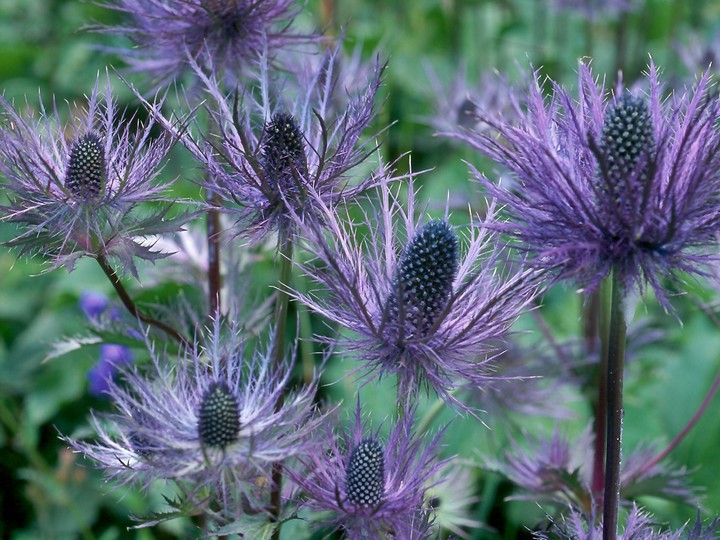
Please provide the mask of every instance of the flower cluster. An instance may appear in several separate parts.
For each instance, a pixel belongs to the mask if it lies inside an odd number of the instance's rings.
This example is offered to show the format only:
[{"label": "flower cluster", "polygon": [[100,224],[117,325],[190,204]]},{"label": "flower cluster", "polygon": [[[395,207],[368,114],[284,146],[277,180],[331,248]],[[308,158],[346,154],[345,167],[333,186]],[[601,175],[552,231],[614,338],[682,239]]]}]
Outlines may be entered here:
[{"label": "flower cluster", "polygon": [[194,61],[204,69],[227,75],[232,80],[252,68],[255,61],[267,51],[306,41],[313,37],[291,34],[289,24],[297,13],[297,8],[292,0],[184,0],[180,2],[168,0],[120,0],[103,4],[107,8],[126,14],[126,20],[122,26],[96,28],[100,31],[127,36],[133,42],[133,48],[116,49],[130,65],[133,71],[148,74],[159,87],[180,80],[189,72],[190,61]]},{"label": "flower cluster", "polygon": [[307,455],[317,444],[310,436],[325,420],[313,404],[317,381],[294,392],[287,389],[292,366],[288,362],[273,368],[268,353],[257,349],[249,352],[235,329],[216,323],[205,346],[196,342],[194,351],[187,357],[180,357],[175,365],[162,355],[154,353],[151,372],[143,373],[139,368],[125,369],[123,382],[110,383],[108,394],[118,413],[93,417],[93,425],[99,437],[95,443],[69,439],[73,448],[96,461],[108,475],[124,483],[139,483],[146,486],[156,479],[186,480],[200,486],[213,485],[219,492],[218,496],[229,496],[220,488],[227,481],[251,499],[258,487],[270,483],[272,465],[294,456]]},{"label": "flower cluster", "polygon": [[292,475],[305,496],[305,506],[316,511],[330,511],[330,516],[324,525],[344,530],[348,538],[381,538],[388,537],[404,539],[427,538],[429,521],[421,516],[428,510],[424,506],[424,496],[429,480],[444,463],[435,458],[440,434],[424,447],[421,439],[413,434],[414,412],[406,409],[402,418],[391,430],[384,445],[378,431],[371,432],[362,417],[360,405],[358,401],[353,426],[341,433],[335,433],[328,427],[324,446],[319,446],[299,459],[307,469],[306,473]]},{"label": "flower cluster", "polygon": [[343,346],[362,361],[364,371],[380,376],[391,374],[397,375],[401,395],[411,395],[424,386],[431,388],[448,402],[464,407],[450,392],[456,387],[465,384],[482,385],[489,373],[488,369],[513,321],[531,302],[538,290],[534,271],[520,270],[498,277],[503,255],[485,226],[471,226],[465,249],[449,220],[416,221],[414,214],[414,191],[411,183],[407,210],[393,194],[386,181],[379,188],[380,201],[365,215],[366,234],[362,236],[355,225],[348,225],[329,208],[325,207],[325,226],[330,234],[305,226],[306,248],[317,259],[311,264],[303,265],[303,270],[330,295],[294,293],[297,298],[315,311],[352,332],[341,339]]},{"label": "flower cluster", "polygon": [[142,214],[137,206],[146,202],[161,203],[168,200],[165,193],[170,184],[155,182],[174,139],[167,132],[155,138],[152,133],[155,124],[152,120],[143,125],[138,122],[124,121],[111,94],[111,82],[107,76],[103,92],[98,79],[85,107],[72,112],[72,121],[64,126],[57,108],[47,111],[41,103],[38,118],[22,116],[12,104],[1,98],[2,120],[0,127],[0,171],[7,181],[3,186],[10,202],[0,207],[3,219],[25,225],[26,230],[7,243],[25,253],[39,253],[50,257],[53,266],[66,266],[71,270],[76,259],[82,256],[118,258],[126,269],[137,275],[133,257],[153,260],[163,256],[137,238],[143,236],[177,231],[189,216],[185,213],[171,219],[168,215],[169,205],[159,205],[153,210]]},{"label": "flower cluster", "polygon": [[709,81],[707,73],[692,91],[663,99],[656,66],[650,65],[648,96],[619,89],[608,101],[603,85],[598,85],[587,65],[579,64],[579,102],[558,85],[553,84],[553,97],[547,102],[537,81],[517,110],[517,122],[511,123],[485,112],[481,117],[501,135],[470,132],[453,134],[506,167],[519,183],[515,191],[496,185],[476,170],[475,175],[488,191],[506,205],[512,221],[502,228],[519,239],[518,247],[532,256],[534,265],[553,271],[559,279],[573,279],[590,291],[614,268],[624,285],[651,286],[661,301],[667,305],[662,279],[676,271],[707,275],[706,266],[715,259],[716,236],[720,229],[720,167],[720,135],[714,125],[720,110],[720,100],[709,93]]}]

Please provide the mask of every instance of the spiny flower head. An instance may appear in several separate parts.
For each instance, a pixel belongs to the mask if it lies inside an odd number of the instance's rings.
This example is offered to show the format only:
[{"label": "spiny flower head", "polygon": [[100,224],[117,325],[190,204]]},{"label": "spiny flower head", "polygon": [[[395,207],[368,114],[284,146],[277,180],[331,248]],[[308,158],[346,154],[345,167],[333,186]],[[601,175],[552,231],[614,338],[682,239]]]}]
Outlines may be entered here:
[{"label": "spiny flower head", "polygon": [[[687,523],[677,530],[663,530],[658,524],[653,521],[652,516],[637,506],[633,504],[628,516],[624,529],[618,536],[618,540],[716,540],[720,532],[720,518],[716,518],[704,524],[699,513],[692,523]],[[550,525],[546,530],[534,532],[533,537],[539,540],[601,540],[603,536],[602,523],[598,523],[593,514],[589,515],[581,512],[574,508],[570,508],[568,512],[560,520],[550,519]]]},{"label": "spiny flower head", "polygon": [[307,470],[300,469],[290,473],[304,495],[305,504],[310,510],[331,512],[331,516],[321,526],[343,530],[348,538],[377,538],[389,535],[394,538],[426,538],[421,532],[427,532],[427,520],[418,519],[426,510],[424,506],[424,494],[430,478],[444,464],[435,457],[440,433],[425,445],[413,434],[414,412],[410,409],[391,430],[384,443],[378,432],[370,431],[367,421],[363,421],[359,401],[352,426],[344,431],[335,431],[328,425],[322,444],[299,459]]},{"label": "spiny flower head", "polygon": [[253,66],[259,57],[266,52],[312,39],[312,36],[304,36],[291,33],[289,26],[299,10],[293,0],[141,0],[119,0],[102,5],[125,15],[124,23],[115,27],[99,27],[95,29],[102,32],[127,36],[133,44],[132,48],[114,50],[127,60],[133,71],[148,74],[157,86],[164,86],[191,73],[190,60],[194,61],[206,71],[213,71],[235,82]]},{"label": "spiny flower head", "polygon": [[[256,349],[249,353],[235,329],[216,323],[206,340],[196,343],[193,352],[174,361],[152,351],[152,369],[146,374],[138,368],[124,371],[124,382],[110,384],[109,396],[116,409],[116,414],[94,416],[92,424],[99,437],[95,442],[69,440],[72,447],[93,460],[111,477],[121,482],[148,485],[155,480],[189,481],[201,486],[232,477],[232,484],[248,495],[268,486],[272,464],[310,451],[314,444],[310,433],[322,424],[324,417],[317,412],[313,403],[317,381],[296,391],[287,391],[292,366],[287,363],[272,368],[269,352]],[[275,408],[281,395],[285,397],[281,407]],[[232,496],[223,492],[217,496]]]},{"label": "spiny flower head", "polygon": [[[334,64],[339,61],[341,44],[326,52],[315,71],[300,74],[295,88],[292,76],[281,89],[270,78],[265,64],[258,83],[261,88],[258,98],[248,93],[241,98],[225,93],[216,79],[205,76],[195,64],[196,71],[214,104],[208,109],[219,132],[197,140],[187,135],[182,140],[209,172],[205,186],[218,196],[223,210],[237,219],[235,233],[256,242],[275,232],[285,236],[294,234],[297,220],[319,220],[321,212],[315,196],[325,204],[332,206],[351,200],[375,182],[374,176],[363,176],[358,183],[350,183],[350,171],[365,161],[374,148],[374,141],[362,138],[362,133],[375,116],[374,101],[384,66],[375,61],[362,88],[341,88]],[[287,102],[278,96],[289,96]]]},{"label": "spiny flower head", "polygon": [[518,239],[517,247],[530,254],[536,266],[553,271],[557,279],[569,279],[592,291],[613,268],[626,286],[652,287],[663,304],[667,306],[661,280],[677,271],[706,275],[705,266],[714,260],[720,224],[720,134],[714,126],[720,110],[720,98],[708,94],[710,81],[707,73],[692,90],[663,99],[656,66],[650,65],[648,95],[617,88],[615,96],[607,100],[604,86],[594,79],[588,66],[579,65],[579,101],[555,83],[551,100],[547,101],[537,80],[523,100],[517,99],[517,122],[509,122],[485,112],[483,116],[501,136],[476,133],[455,134],[508,169],[519,185],[512,191],[488,181],[479,171],[474,172],[487,190],[504,204],[511,219],[504,229]]},{"label": "spiny flower head", "polygon": [[105,178],[105,163],[104,148],[98,135],[91,132],[76,139],[71,148],[65,176],[65,186],[77,200],[93,200],[101,195]]},{"label": "spiny flower head", "polygon": [[[376,376],[396,374],[403,395],[411,395],[421,389],[431,388],[447,401],[462,406],[451,393],[452,389],[470,383],[481,386],[488,376],[488,366],[499,351],[510,326],[536,295],[536,280],[533,271],[518,270],[500,278],[502,253],[493,240],[486,223],[470,226],[465,246],[447,219],[418,221],[414,215],[414,193],[411,181],[406,209],[384,181],[378,190],[379,200],[366,211],[364,223],[350,224],[326,206],[323,227],[302,227],[306,247],[314,256],[313,264],[301,265],[304,271],[329,294],[293,294],[312,309],[350,332],[340,338],[342,345],[364,363],[359,369]],[[487,223],[493,220],[491,207]]]},{"label": "spiny flower head", "polygon": [[166,202],[163,192],[171,182],[160,185],[155,182],[174,139],[166,133],[157,138],[150,135],[155,123],[138,124],[132,120],[124,121],[111,94],[110,77],[106,78],[105,89],[101,92],[99,78],[84,107],[73,111],[69,123],[64,126],[57,108],[47,112],[41,102],[38,118],[22,116],[12,104],[0,98],[0,174],[5,177],[4,187],[9,203],[0,207],[3,219],[24,225],[26,230],[7,244],[21,248],[21,253],[40,253],[51,258],[53,265],[72,267],[76,259],[84,255],[118,258],[126,269],[135,272],[133,257],[155,260],[162,255],[137,241],[137,237],[178,230],[186,216],[168,219],[169,204],[156,205],[155,210],[142,213],[136,207],[143,202]]},{"label": "spiny flower head", "polygon": [[346,470],[345,493],[349,501],[355,505],[368,508],[377,506],[382,500],[384,493],[384,449],[378,441],[367,438],[354,447],[351,453]]},{"label": "spiny flower head", "polygon": [[[389,316],[395,319],[394,328],[408,327],[410,339],[415,335],[425,336],[449,301],[459,261],[458,242],[454,229],[444,220],[431,220],[418,229],[405,248],[398,262],[393,279],[393,286],[387,301]],[[404,318],[405,325],[398,324]],[[406,336],[397,336],[401,339]]]}]

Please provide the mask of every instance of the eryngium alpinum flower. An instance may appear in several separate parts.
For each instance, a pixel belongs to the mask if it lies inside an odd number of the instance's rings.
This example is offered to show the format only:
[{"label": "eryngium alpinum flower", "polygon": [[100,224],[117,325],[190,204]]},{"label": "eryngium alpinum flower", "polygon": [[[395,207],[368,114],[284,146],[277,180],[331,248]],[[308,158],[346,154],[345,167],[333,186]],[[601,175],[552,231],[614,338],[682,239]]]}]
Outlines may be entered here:
[{"label": "eryngium alpinum flower", "polygon": [[[366,174],[357,184],[349,182],[349,172],[363,162],[375,148],[372,140],[361,140],[362,133],[375,116],[374,101],[384,66],[376,61],[368,72],[369,77],[362,89],[350,94],[337,85],[336,63],[340,54],[340,45],[327,52],[317,71],[303,74],[303,85],[289,104],[259,100],[246,93],[241,101],[224,93],[216,80],[198,73],[214,103],[208,110],[221,135],[209,135],[204,142],[196,142],[185,136],[182,140],[208,170],[206,187],[222,199],[223,209],[237,219],[236,233],[254,241],[264,238],[268,233],[277,232],[284,236],[293,235],[296,219],[317,221],[321,211],[313,194],[324,204],[334,206],[355,197],[374,183],[374,178]],[[261,96],[284,95],[269,79],[268,71],[264,68],[260,77]]]},{"label": "eryngium alpinum flower", "polygon": [[466,240],[444,219],[417,221],[414,215],[414,194],[411,182],[407,210],[392,194],[384,181],[379,189],[379,202],[367,212],[362,231],[326,207],[323,228],[304,227],[305,247],[316,259],[302,268],[324,291],[293,294],[305,305],[351,332],[340,337],[340,343],[362,361],[364,370],[377,376],[396,374],[402,395],[411,395],[419,389],[431,387],[446,401],[461,405],[450,391],[463,383],[482,385],[489,375],[489,367],[512,323],[532,300],[536,290],[533,271],[502,272],[502,255],[486,225],[470,226]]},{"label": "eryngium alpinum flower", "polygon": [[[317,381],[296,391],[287,390],[292,365],[285,363],[274,369],[268,352],[255,349],[249,352],[233,328],[224,329],[217,322],[204,348],[199,343],[190,357],[171,360],[151,350],[153,361],[150,373],[140,373],[138,369],[127,370],[121,383],[110,383],[108,394],[117,412],[111,415],[93,416],[92,424],[99,437],[95,442],[69,440],[72,447],[95,461],[112,478],[122,483],[139,483],[145,486],[157,479],[185,480],[198,485],[206,485],[221,480],[242,490],[250,501],[262,496],[263,485],[269,491],[272,464],[310,451],[313,445],[310,435],[324,420],[313,404]],[[216,485],[217,497],[234,497]],[[284,398],[282,407],[276,408],[281,394]],[[236,505],[226,509],[232,514]]]},{"label": "eryngium alpinum flower", "polygon": [[435,458],[440,433],[425,445],[413,432],[414,415],[412,410],[408,411],[392,429],[384,442],[378,431],[370,432],[366,421],[362,420],[359,402],[352,427],[335,434],[331,427],[327,427],[324,443],[298,459],[308,469],[304,472],[291,472],[304,497],[304,505],[315,511],[330,511],[330,516],[319,525],[344,531],[346,538],[355,539],[398,538],[426,538],[419,532],[427,532],[427,520],[418,519],[424,511],[424,495],[430,479],[444,463]]},{"label": "eryngium alpinum flower", "polygon": [[720,104],[717,94],[710,94],[707,72],[693,90],[663,98],[656,68],[651,64],[648,75],[649,95],[618,88],[614,96],[607,98],[604,86],[597,83],[587,65],[579,65],[579,101],[554,83],[552,99],[546,100],[536,80],[523,104],[517,103],[517,123],[488,115],[484,119],[495,127],[500,136],[467,132],[458,136],[505,167],[519,182],[515,191],[496,185],[474,171],[487,190],[505,204],[512,222],[505,229],[517,237],[519,248],[532,254],[535,265],[554,271],[559,279],[572,279],[592,291],[613,268],[627,286],[634,285],[642,289],[649,283],[666,306],[661,280],[676,271],[705,274],[704,265],[716,258],[720,218],[720,133],[716,127]]},{"label": "eryngium alpinum flower", "polygon": [[[720,519],[716,518],[706,523],[703,523],[699,510],[696,517],[692,522],[688,522],[677,531],[663,530],[659,524],[653,521],[652,517],[634,504],[627,518],[624,529],[618,536],[618,540],[716,540],[720,532]],[[550,518],[550,524],[546,530],[534,532],[533,536],[538,540],[601,540],[603,536],[602,523],[590,516],[571,508],[560,520]]]},{"label": "eryngium alpinum flower", "polygon": [[151,260],[164,256],[136,240],[138,236],[158,234],[179,230],[184,218],[167,219],[169,204],[155,206],[154,210],[141,213],[135,207],[141,203],[166,201],[162,193],[172,182],[155,183],[173,141],[169,134],[151,137],[154,121],[143,125],[138,122],[124,120],[111,95],[110,80],[108,76],[104,91],[99,90],[99,79],[84,107],[70,110],[71,120],[64,126],[57,109],[46,111],[41,102],[38,117],[25,117],[0,96],[2,115],[0,127],[0,172],[7,181],[2,185],[9,202],[1,207],[2,219],[25,225],[25,230],[7,244],[19,248],[22,253],[39,253],[51,257],[54,266],[65,265],[71,269],[76,259],[85,255],[118,258],[125,268],[135,273],[133,256]]},{"label": "eryngium alpinum flower", "polygon": [[118,0],[101,4],[126,15],[124,23],[118,26],[95,28],[102,32],[127,36],[133,44],[133,48],[113,49],[130,64],[132,71],[148,74],[159,87],[180,79],[185,74],[190,73],[188,58],[192,59],[206,71],[210,70],[236,80],[251,67],[263,53],[310,39],[310,36],[293,35],[289,30],[290,24],[299,10],[294,0]]}]

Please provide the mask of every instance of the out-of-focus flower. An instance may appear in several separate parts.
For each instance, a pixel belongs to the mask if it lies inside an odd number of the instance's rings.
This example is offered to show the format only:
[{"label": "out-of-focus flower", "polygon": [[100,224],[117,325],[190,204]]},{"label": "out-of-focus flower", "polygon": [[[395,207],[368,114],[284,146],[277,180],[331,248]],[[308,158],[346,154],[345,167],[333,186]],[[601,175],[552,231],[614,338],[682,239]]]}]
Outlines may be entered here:
[{"label": "out-of-focus flower", "polygon": [[301,267],[327,294],[294,292],[295,297],[321,315],[352,332],[340,338],[342,345],[363,361],[362,369],[377,376],[394,374],[398,377],[399,395],[411,396],[421,388],[432,388],[447,402],[463,406],[450,392],[465,382],[480,386],[489,374],[487,368],[493,356],[498,353],[509,327],[532,300],[537,291],[533,271],[522,270],[502,276],[502,254],[485,225],[470,227],[467,242],[462,242],[447,219],[416,221],[414,213],[414,191],[410,185],[407,210],[393,195],[384,181],[379,189],[380,201],[368,211],[363,226],[368,232],[358,232],[356,223],[349,225],[329,208],[325,207],[324,228],[304,227],[305,246],[316,260]]},{"label": "out-of-focus flower", "polygon": [[479,500],[474,491],[474,480],[468,467],[451,462],[442,467],[430,481],[430,485],[426,493],[426,498],[428,509],[434,516],[434,526],[439,529],[449,531],[461,538],[469,538],[463,527],[466,527],[476,531],[482,523],[470,518],[470,507]]},{"label": "out-of-focus flower", "polygon": [[102,32],[127,36],[133,43],[133,48],[111,49],[129,63],[132,71],[148,74],[157,86],[166,85],[193,71],[188,68],[190,59],[206,71],[211,71],[235,81],[254,66],[259,57],[266,52],[313,39],[313,37],[295,34],[290,31],[290,24],[299,10],[294,0],[118,0],[101,4],[105,7],[125,14],[125,21],[119,26],[95,28]]},{"label": "out-of-focus flower", "polygon": [[635,12],[641,5],[640,0],[549,0],[550,7],[556,10],[567,10],[577,12],[592,21],[604,18],[613,18],[624,12]]},{"label": "out-of-focus flower", "polygon": [[436,72],[428,66],[426,72],[431,84],[432,97],[435,101],[435,110],[434,115],[421,119],[440,132],[450,132],[465,129],[483,130],[490,127],[482,123],[478,111],[493,111],[499,115],[512,114],[514,110],[511,103],[512,93],[512,87],[501,74],[495,71],[484,73],[477,83],[471,84],[467,78],[467,67],[461,64],[449,86],[443,83]]},{"label": "out-of-focus flower", "polygon": [[169,203],[143,214],[136,208],[140,203],[168,201],[162,194],[172,182],[155,183],[173,141],[167,133],[155,138],[150,135],[155,122],[134,126],[132,121],[123,121],[111,94],[110,79],[108,75],[103,92],[98,79],[85,108],[74,112],[70,124],[64,127],[56,108],[47,112],[41,103],[38,118],[25,118],[8,102],[0,98],[2,113],[0,128],[0,172],[7,179],[3,186],[10,202],[0,207],[3,219],[25,225],[26,230],[8,243],[26,253],[40,253],[51,257],[54,266],[64,265],[71,270],[76,259],[82,256],[117,257],[126,269],[136,274],[133,256],[153,260],[162,255],[137,241],[136,237],[179,230],[186,215],[171,219],[167,216]]},{"label": "out-of-focus flower", "polygon": [[513,496],[518,499],[526,499],[536,501],[558,501],[591,511],[592,499],[590,487],[590,480],[593,450],[592,446],[593,436],[589,428],[571,442],[559,432],[555,432],[549,439],[537,438],[528,438],[531,444],[525,449],[518,442],[514,442],[501,459],[486,457],[483,463],[484,468],[500,473],[524,491]]},{"label": "out-of-focus flower", "polygon": [[[565,503],[588,513],[598,510],[593,504],[596,500],[590,488],[593,459],[593,433],[587,428],[582,434],[572,440],[556,431],[548,438],[539,437],[535,438],[528,437],[528,444],[524,446],[515,441],[502,458],[484,457],[483,466],[501,474],[523,490],[513,498],[537,501],[541,500]],[[646,465],[656,454],[653,446],[641,446],[622,459],[623,467],[621,474],[621,502],[626,503],[642,496],[651,496],[695,505],[699,503],[698,490],[691,486],[687,471],[684,467],[676,469],[666,463],[658,463],[646,469]]]},{"label": "out-of-focus flower", "polygon": [[[171,364],[151,349],[153,362],[151,373],[145,375],[136,370],[125,370],[123,383],[110,383],[108,394],[118,412],[108,416],[93,416],[92,424],[98,435],[97,441],[89,442],[67,439],[72,447],[95,461],[111,477],[122,483],[140,483],[145,486],[158,479],[190,482],[197,487],[213,485],[218,499],[238,497],[225,491],[240,490],[253,505],[255,492],[261,496],[269,492],[272,464],[310,452],[315,444],[310,435],[325,421],[313,404],[317,380],[297,391],[286,391],[292,366],[286,363],[274,368],[267,353],[256,349],[248,354],[236,331],[216,323],[204,347],[197,343],[190,358],[181,358]],[[277,406],[280,395],[284,395],[282,406]],[[236,506],[231,505],[227,510],[233,513]]]},{"label": "out-of-focus flower", "polygon": [[708,94],[709,78],[707,73],[693,90],[664,99],[654,64],[649,67],[649,95],[635,95],[619,88],[613,98],[606,102],[604,86],[598,85],[587,65],[579,64],[579,101],[554,83],[552,99],[546,100],[537,79],[531,88],[522,107],[517,109],[517,122],[510,123],[498,118],[484,118],[501,136],[472,132],[453,134],[507,168],[517,179],[520,187],[513,192],[494,184],[476,170],[475,174],[488,191],[506,205],[511,222],[502,228],[517,238],[517,247],[532,256],[534,265],[554,272],[557,279],[571,279],[592,291],[613,268],[625,286],[652,287],[663,304],[668,307],[661,280],[677,271],[706,275],[705,266],[717,258],[717,237],[720,230],[720,135],[714,126],[720,109],[719,97]]},{"label": "out-of-focus flower", "polygon": [[181,139],[208,171],[205,187],[221,199],[222,209],[238,221],[233,233],[257,242],[274,231],[286,238],[294,233],[297,219],[315,221],[320,219],[319,201],[332,207],[354,198],[375,183],[375,178],[366,172],[361,174],[362,180],[356,183],[350,180],[350,172],[366,160],[375,148],[375,141],[361,139],[363,132],[375,116],[374,99],[379,87],[384,66],[376,59],[369,80],[352,95],[339,85],[335,68],[340,52],[339,45],[325,52],[316,72],[305,73],[301,90],[287,103],[283,101],[281,89],[274,86],[266,68],[261,71],[259,99],[248,93],[240,97],[226,94],[216,79],[206,76],[194,65],[213,103],[207,110],[218,132],[208,135],[204,141],[196,141],[188,136]]},{"label": "out-of-focus flower", "polygon": [[[663,530],[653,522],[652,517],[637,507],[633,505],[626,522],[624,530],[618,536],[618,540],[716,540],[720,534],[720,519],[716,518],[705,525],[699,514],[692,524],[687,524],[676,531]],[[550,525],[547,530],[534,532],[533,537],[539,540],[601,540],[603,536],[602,523],[598,523],[594,518],[571,508],[567,516],[563,516],[561,520],[551,519]]]},{"label": "out-of-focus flower", "polygon": [[99,292],[88,290],[84,290],[81,295],[79,306],[87,318],[92,319],[101,316],[105,311],[109,305],[109,300],[107,296]]},{"label": "out-of-focus flower", "polygon": [[680,58],[688,71],[692,74],[703,74],[710,69],[716,72],[720,66],[720,30],[716,30],[709,38],[696,34],[692,35],[681,43],[676,44],[676,48]]},{"label": "out-of-focus flower", "polygon": [[110,391],[110,383],[119,370],[133,362],[133,356],[130,350],[125,346],[114,344],[104,344],[100,346],[100,357],[98,361],[88,373],[89,387],[89,393],[94,396],[104,396]]},{"label": "out-of-focus flower", "polygon": [[304,495],[306,506],[312,510],[331,513],[320,526],[344,531],[347,537],[352,539],[389,537],[405,539],[424,538],[428,530],[428,520],[423,518],[423,501],[429,479],[443,464],[435,458],[440,433],[426,445],[413,433],[414,414],[412,410],[405,411],[400,421],[393,427],[384,444],[377,431],[370,431],[366,421],[362,420],[359,401],[352,427],[341,433],[333,433],[332,428],[327,428],[325,446],[319,446],[299,458],[308,471],[291,474]]}]

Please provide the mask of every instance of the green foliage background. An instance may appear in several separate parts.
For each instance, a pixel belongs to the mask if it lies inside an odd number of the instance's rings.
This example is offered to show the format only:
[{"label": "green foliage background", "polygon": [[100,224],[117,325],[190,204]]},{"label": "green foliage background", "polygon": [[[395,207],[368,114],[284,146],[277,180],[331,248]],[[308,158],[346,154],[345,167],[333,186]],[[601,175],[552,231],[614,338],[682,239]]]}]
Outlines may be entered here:
[{"label": "green foliage background", "polygon": [[[150,530],[128,531],[130,514],[146,514],[150,506],[162,507],[159,494],[110,488],[90,465],[69,452],[57,434],[82,435],[90,409],[107,410],[108,403],[87,394],[87,372],[96,360],[98,349],[84,349],[44,363],[54,340],[83,333],[84,319],[77,305],[83,289],[112,293],[98,268],[84,260],[72,274],[61,271],[46,274],[41,261],[21,260],[4,248],[0,252],[0,536],[19,540],[39,538],[170,538],[187,536],[187,523],[180,520]],[[592,56],[595,72],[611,75],[616,64],[615,27],[611,20],[590,24],[577,14],[552,12],[544,0],[365,0],[353,2],[309,0],[297,23],[307,28],[325,27],[330,35],[347,23],[348,49],[360,43],[368,57],[377,49],[389,61],[379,125],[395,121],[382,150],[390,158],[412,150],[414,169],[434,169],[422,176],[424,198],[443,206],[448,190],[479,206],[483,198],[469,181],[464,159],[478,161],[470,152],[433,137],[432,130],[418,119],[435,113],[435,100],[425,68],[430,64],[448,84],[460,64],[466,65],[471,79],[492,68],[517,81],[530,64],[566,84],[573,84],[577,58]],[[107,38],[82,29],[89,24],[118,22],[118,16],[92,3],[69,0],[0,0],[0,88],[8,99],[34,104],[39,91],[47,101],[52,94],[58,102],[77,100],[90,91],[98,72],[123,66],[122,59],[100,51],[97,44],[111,44]],[[651,297],[637,305],[636,318],[649,317],[666,331],[662,340],[643,351],[626,376],[625,446],[632,449],[641,440],[667,441],[680,430],[700,402],[720,365],[720,329],[686,296],[675,297],[679,318],[664,313]],[[692,79],[680,63],[676,49],[693,31],[709,39],[720,23],[720,1],[646,0],[640,10],[628,18],[625,79],[632,82],[652,57],[669,78]],[[705,505],[714,515],[720,508],[720,399],[673,455],[675,463],[688,465],[697,484],[707,487]],[[475,538],[514,538],[543,515],[533,503],[514,502],[500,505],[511,488],[491,474],[478,478],[482,491],[475,515],[498,529],[477,533]],[[449,452],[471,457],[481,450],[497,452],[507,442],[502,434],[465,419],[453,423],[446,442]],[[579,300],[571,290],[556,288],[544,300],[543,313],[559,335],[568,337],[579,332]],[[651,500],[642,501],[656,512],[660,520],[677,526],[695,514],[694,508]],[[380,418],[389,413],[388,389],[371,385],[363,389],[363,398]],[[178,149],[165,174],[187,178],[197,174],[196,166]],[[160,304],[178,293],[175,288],[133,288],[138,300]],[[260,258],[253,273],[257,290],[267,290],[273,270],[270,258]],[[533,431],[550,429],[552,422],[516,419],[518,427]],[[688,283],[688,290],[709,302],[718,297],[703,284]],[[126,87],[117,83],[119,99],[131,112],[139,107]],[[12,238],[15,227],[0,223],[0,240]],[[308,531],[286,527],[284,538],[302,538]],[[183,195],[198,197],[197,187],[184,181]],[[579,398],[576,412],[580,419],[589,414]],[[349,395],[340,382],[330,395]],[[574,420],[565,429],[577,430],[582,421]],[[437,422],[452,417],[448,411]]]}]

